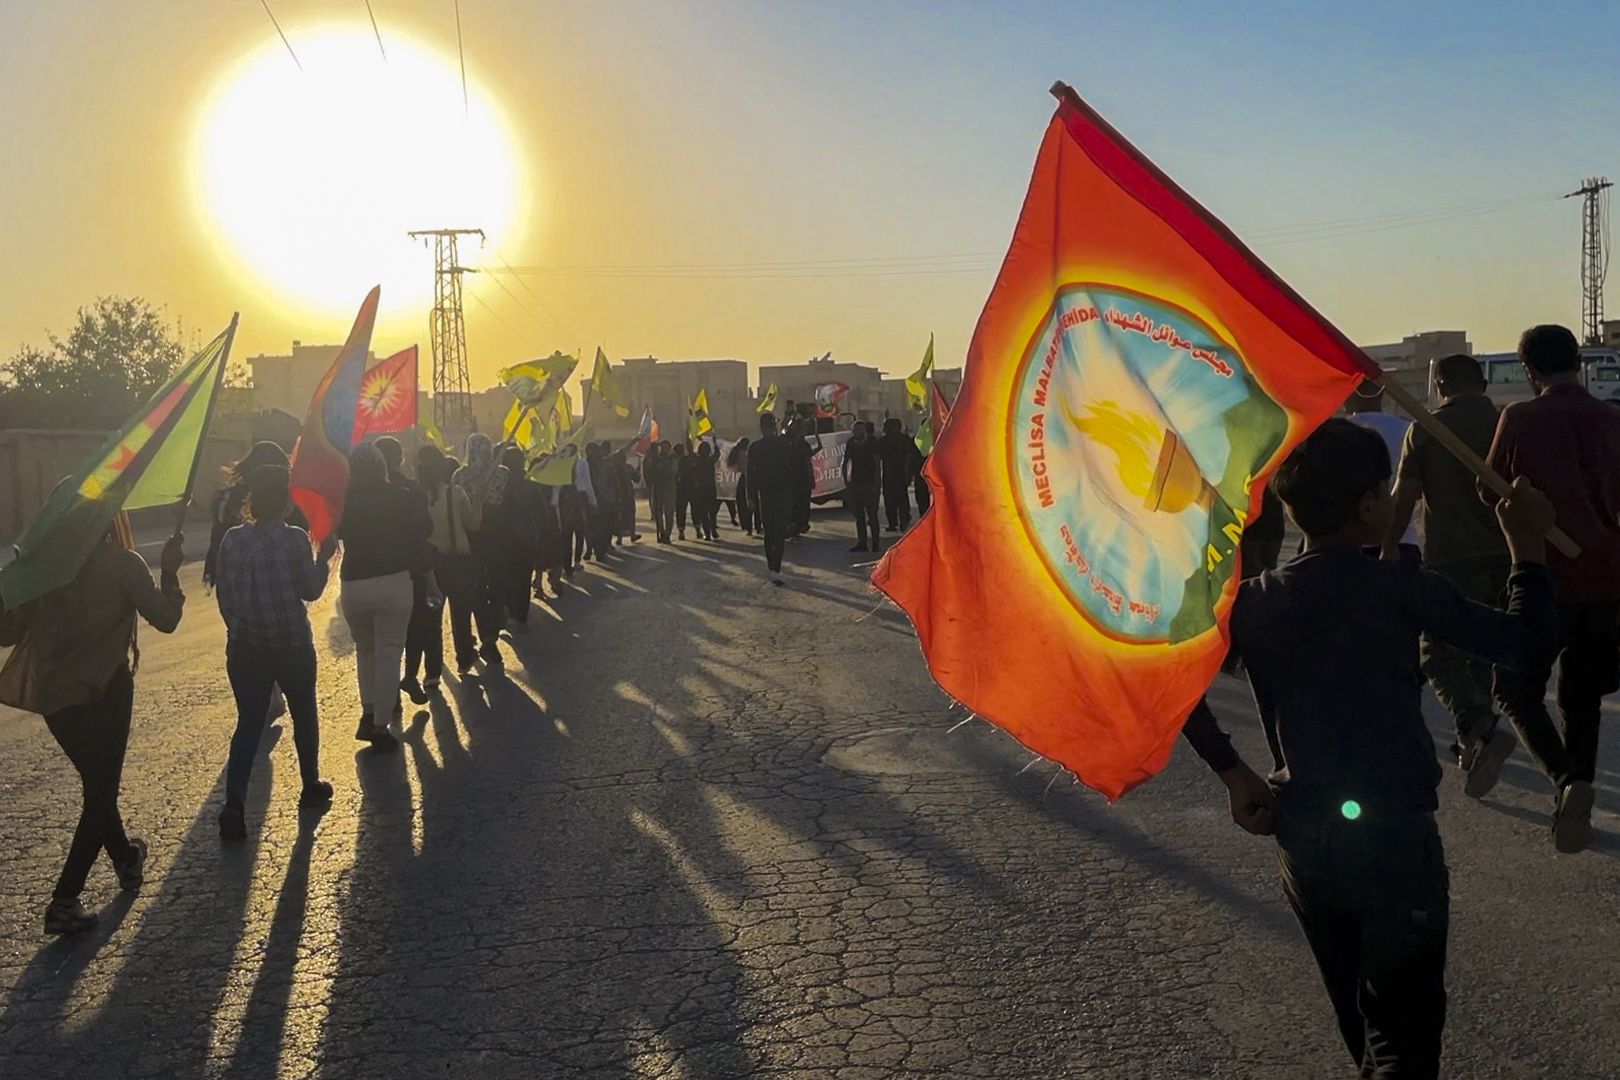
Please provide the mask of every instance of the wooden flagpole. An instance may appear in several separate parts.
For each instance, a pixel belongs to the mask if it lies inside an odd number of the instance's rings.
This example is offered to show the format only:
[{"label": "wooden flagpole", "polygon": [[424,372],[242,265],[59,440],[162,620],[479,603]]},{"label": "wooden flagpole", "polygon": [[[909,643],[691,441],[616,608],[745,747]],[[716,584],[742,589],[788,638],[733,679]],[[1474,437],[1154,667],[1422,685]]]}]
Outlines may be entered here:
[{"label": "wooden flagpole", "polygon": [[[1392,400],[1408,413],[1419,426],[1432,436],[1460,462],[1500,497],[1506,498],[1511,495],[1512,485],[1491,467],[1446,425],[1442,423],[1416,398],[1398,382],[1379,371],[1375,379]],[[1567,557],[1576,558],[1581,554],[1581,548],[1555,524],[1548,532],[1546,540]],[[1369,358],[1367,362],[1370,370],[1378,370]]]}]

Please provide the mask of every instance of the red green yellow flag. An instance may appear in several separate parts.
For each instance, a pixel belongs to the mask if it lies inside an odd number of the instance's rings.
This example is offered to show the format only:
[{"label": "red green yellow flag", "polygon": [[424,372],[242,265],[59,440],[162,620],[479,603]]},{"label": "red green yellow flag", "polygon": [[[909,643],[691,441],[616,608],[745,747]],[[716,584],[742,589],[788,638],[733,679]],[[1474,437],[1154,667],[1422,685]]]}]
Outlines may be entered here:
[{"label": "red green yellow flag", "polygon": [[120,510],[135,510],[180,504],[189,498],[209,422],[222,382],[236,325],[234,316],[230,325],[175,373],[141,410],[71,477],[58,486],[16,543],[17,558],[0,572],[0,597],[7,608],[15,608],[72,581]]},{"label": "red green yellow flag", "polygon": [[1069,89],[1061,86],[1011,245],[968,348],[964,384],[924,469],[935,495],[932,510],[879,564],[872,581],[909,613],[937,682],[953,697],[1113,799],[1164,767],[1187,715],[1211,682],[1224,656],[1243,527],[1258,511],[1263,486],[1283,457],[1341,403],[1366,372],[1364,355]]}]

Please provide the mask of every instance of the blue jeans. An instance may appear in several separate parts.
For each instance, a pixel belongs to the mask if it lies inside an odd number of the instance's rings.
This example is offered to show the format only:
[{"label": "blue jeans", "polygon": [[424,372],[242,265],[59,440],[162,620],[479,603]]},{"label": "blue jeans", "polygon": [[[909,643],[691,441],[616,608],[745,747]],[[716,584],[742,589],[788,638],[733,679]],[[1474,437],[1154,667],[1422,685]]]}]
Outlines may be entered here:
[{"label": "blue jeans", "polygon": [[319,729],[316,699],[316,658],[313,644],[271,647],[232,642],[227,646],[227,673],[237,703],[238,721],[231,742],[226,777],[226,802],[243,803],[266,720],[272,688],[279,685],[287,701],[302,781],[306,787],[318,780]]}]

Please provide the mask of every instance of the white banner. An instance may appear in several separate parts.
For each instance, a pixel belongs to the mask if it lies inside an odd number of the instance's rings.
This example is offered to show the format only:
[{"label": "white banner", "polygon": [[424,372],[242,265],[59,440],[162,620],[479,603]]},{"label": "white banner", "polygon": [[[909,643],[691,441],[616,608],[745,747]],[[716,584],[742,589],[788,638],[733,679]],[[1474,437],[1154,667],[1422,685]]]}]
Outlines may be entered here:
[{"label": "white banner", "polygon": [[[844,487],[842,472],[846,446],[853,436],[849,430],[804,437],[814,450],[818,437],[822,449],[812,457],[815,480],[811,498],[817,502],[840,494]],[[716,440],[719,455],[716,467],[716,483],[719,499],[726,500],[735,498],[739,476],[738,470],[727,462],[736,440]]]}]

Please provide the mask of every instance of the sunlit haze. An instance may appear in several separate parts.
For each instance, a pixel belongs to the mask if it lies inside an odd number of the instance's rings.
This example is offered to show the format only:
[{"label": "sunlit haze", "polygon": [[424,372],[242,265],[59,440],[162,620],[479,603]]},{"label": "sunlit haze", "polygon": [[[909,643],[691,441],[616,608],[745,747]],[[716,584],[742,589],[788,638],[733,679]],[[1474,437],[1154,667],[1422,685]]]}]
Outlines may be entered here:
[{"label": "sunlit haze", "polygon": [[[296,67],[279,39],[263,40],[237,64],[227,67],[203,103],[193,139],[190,167],[196,208],[223,264],[250,291],[269,287],[277,300],[339,322],[372,283],[383,284],[383,318],[417,318],[432,299],[423,242],[407,238],[407,230],[476,222],[495,245],[520,243],[524,209],[533,205],[519,151],[497,106],[479,83],[470,79],[465,104],[456,60],[400,34],[390,34],[386,62],[369,27],[313,30],[300,36]],[[426,160],[406,150],[429,133],[442,145],[442,161]]]},{"label": "sunlit haze", "polygon": [[1355,340],[1371,344],[1429,328],[1466,328],[1478,349],[1507,349],[1525,324],[1579,319],[1579,205],[1559,198],[1589,175],[1619,175],[1620,79],[1606,3],[1281,5],[1259,10],[1167,0],[1137,4],[598,3],[461,0],[467,100],[451,0],[373,0],[377,34],[359,0],[271,0],[286,46],[257,0],[168,0],[164,4],[61,0],[0,9],[0,92],[8,103],[0,180],[9,261],[0,271],[0,356],[70,327],[75,309],[103,293],[144,296],[209,336],[240,309],[239,354],[285,352],[291,340],[339,342],[368,286],[383,283],[378,352],[419,342],[426,356],[432,252],[403,234],[410,228],[483,227],[490,241],[463,245],[472,380],[487,387],[501,365],[558,350],[783,364],[821,355],[909,372],[934,332],[941,366],[959,364],[1015,221],[1058,79],[1066,80]]}]

